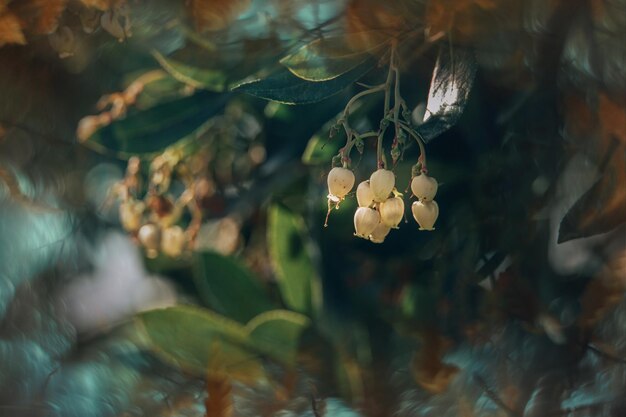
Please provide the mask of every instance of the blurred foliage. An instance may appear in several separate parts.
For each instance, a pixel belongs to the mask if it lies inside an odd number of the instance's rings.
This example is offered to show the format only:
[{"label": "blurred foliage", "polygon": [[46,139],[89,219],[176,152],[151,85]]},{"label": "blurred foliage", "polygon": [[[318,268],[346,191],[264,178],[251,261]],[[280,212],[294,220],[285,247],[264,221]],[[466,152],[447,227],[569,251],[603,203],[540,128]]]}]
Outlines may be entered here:
[{"label": "blurred foliage", "polygon": [[[0,0],[0,264],[0,415],[119,416],[151,415],[272,416],[611,416],[624,414],[626,246],[623,238],[626,219],[626,12],[624,0],[341,0],[202,0],[180,1],[110,0]],[[327,172],[336,165],[352,168],[358,183],[382,165],[394,170],[397,191],[407,193],[415,170],[426,170],[425,148],[428,152],[428,172],[439,180],[437,227],[427,234],[407,219],[379,245],[353,236],[354,190],[335,209],[325,201]],[[93,245],[107,230],[123,228],[149,270],[169,280],[149,276],[125,245],[113,250]],[[75,304],[94,313],[85,323],[71,316]],[[83,301],[67,298],[96,291]]]}]

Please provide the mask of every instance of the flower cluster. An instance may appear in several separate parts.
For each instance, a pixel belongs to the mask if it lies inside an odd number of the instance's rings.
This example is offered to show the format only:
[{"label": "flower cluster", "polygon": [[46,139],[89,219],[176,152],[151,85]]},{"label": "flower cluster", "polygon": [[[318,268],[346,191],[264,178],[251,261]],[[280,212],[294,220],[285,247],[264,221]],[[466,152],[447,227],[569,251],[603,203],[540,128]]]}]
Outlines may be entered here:
[{"label": "flower cluster", "polygon": [[[392,229],[397,229],[405,214],[405,206],[402,194],[398,192],[395,186],[395,174],[390,170],[382,168],[372,173],[369,179],[362,182],[357,186],[356,195],[358,206],[354,216],[355,236],[369,240],[374,243],[382,243]],[[411,182],[411,189],[414,196],[419,199],[411,205],[412,213],[421,230],[434,230],[434,224],[438,216],[438,205],[433,199],[437,191],[438,185],[435,179],[423,172],[413,178]],[[335,167],[328,173],[329,207],[338,205],[352,189],[355,183],[355,176],[351,170],[341,167]]]},{"label": "flower cluster", "polygon": [[[188,188],[176,199],[168,192],[174,170],[180,164],[173,154],[167,152],[153,160],[150,166],[150,182],[147,193],[143,199],[137,198],[141,189],[140,160],[136,157],[129,159],[126,175],[123,180],[114,186],[112,191],[121,201],[119,208],[119,217],[122,227],[128,232],[135,236],[138,241],[144,248],[148,257],[155,257],[160,253],[170,257],[180,257],[188,248],[193,241],[199,220],[197,207],[194,203],[198,194],[192,191],[200,187]],[[198,219],[186,230],[177,224],[183,215],[186,207]]]},{"label": "flower cluster", "polygon": [[[434,200],[438,186],[437,181],[427,175],[425,145],[421,136],[413,127],[411,113],[400,93],[400,74],[396,55],[397,42],[392,40],[389,55],[389,65],[386,83],[371,87],[355,95],[347,104],[337,123],[330,131],[331,137],[343,127],[346,137],[346,144],[333,159],[333,167],[328,175],[328,215],[333,208],[338,208],[339,204],[352,189],[355,183],[354,173],[349,169],[351,164],[350,153],[354,145],[362,155],[364,149],[363,140],[369,138],[377,138],[377,170],[371,174],[370,179],[359,183],[356,192],[358,207],[354,217],[355,235],[376,243],[382,243],[392,229],[397,229],[405,214],[405,206],[402,194],[395,187],[395,173],[388,169],[386,154],[383,144],[386,134],[389,130],[393,130],[393,141],[389,152],[393,166],[403,157],[404,151],[409,145],[407,141],[408,136],[414,138],[419,148],[420,154],[417,164],[413,168],[410,187],[417,201],[412,204],[411,211],[421,230],[433,230],[439,213],[438,205]],[[379,92],[384,92],[384,110],[378,131],[360,132],[350,126],[349,118],[351,109],[361,98]]]}]

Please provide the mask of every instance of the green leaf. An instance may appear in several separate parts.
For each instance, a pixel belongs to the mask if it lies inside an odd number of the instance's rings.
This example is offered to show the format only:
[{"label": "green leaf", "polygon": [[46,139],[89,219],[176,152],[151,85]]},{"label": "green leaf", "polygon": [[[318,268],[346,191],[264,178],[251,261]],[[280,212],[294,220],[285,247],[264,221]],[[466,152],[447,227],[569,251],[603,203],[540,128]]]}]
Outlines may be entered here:
[{"label": "green leaf", "polygon": [[285,310],[273,310],[259,315],[250,321],[246,326],[250,340],[258,349],[263,351],[269,356],[273,357],[280,362],[290,365],[294,365],[296,361],[301,336],[305,329],[310,326],[311,322],[307,317],[301,314]]},{"label": "green leaf", "polygon": [[330,139],[327,137],[325,138],[317,134],[310,139],[302,156],[302,162],[308,165],[317,165],[328,164],[331,160],[333,156],[337,154],[341,146],[337,140]]},{"label": "green leaf", "polygon": [[312,260],[307,251],[304,238],[304,222],[299,216],[278,205],[272,205],[268,213],[268,245],[271,259],[281,293],[285,302],[291,309],[311,316],[319,308],[320,298],[319,278],[316,273],[316,269]]},{"label": "green leaf", "polygon": [[117,120],[98,130],[84,142],[86,146],[103,153],[112,153],[121,157],[132,155],[144,155],[160,152],[169,146],[184,138],[195,137],[209,119],[221,110],[226,102],[228,95],[211,93],[205,91],[201,91],[190,96],[158,104],[146,110],[133,110],[124,118]]},{"label": "green leaf", "polygon": [[225,91],[227,83],[227,77],[222,71],[213,69],[199,67],[182,62],[163,55],[157,51],[153,51],[152,54],[164,70],[168,72],[172,77],[179,81],[195,88],[218,92]]},{"label": "green leaf", "polygon": [[477,67],[476,61],[472,51],[464,48],[455,48],[453,53],[447,45],[441,47],[435,66],[429,91],[423,123],[418,126],[417,130],[424,141],[429,142],[457,124],[466,107],[473,84]]},{"label": "green leaf", "polygon": [[256,352],[250,347],[248,334],[244,327],[238,323],[206,310],[190,306],[177,306],[169,308],[149,311],[138,316],[141,332],[146,338],[150,349],[164,361],[185,371],[204,378],[209,373],[224,374],[243,382],[257,382],[264,379],[264,370]]},{"label": "green leaf", "polygon": [[272,309],[273,305],[257,280],[248,269],[231,257],[224,256],[214,252],[203,252],[195,255],[193,263],[193,278],[202,301],[214,310],[240,322],[244,323],[261,313]]},{"label": "green leaf", "polygon": [[318,82],[334,79],[358,66],[370,58],[370,54],[363,51],[355,52],[349,45],[345,36],[327,38],[318,39],[300,48],[298,51],[283,58],[280,62],[290,70],[294,75],[305,80]]},{"label": "green leaf", "polygon": [[327,81],[312,82],[304,80],[294,75],[287,69],[282,70],[266,78],[252,81],[241,84],[232,89],[265,99],[281,102],[287,104],[303,104],[319,102],[332,96],[338,93],[362,77],[374,67],[375,60],[369,59],[345,73],[337,77]]}]

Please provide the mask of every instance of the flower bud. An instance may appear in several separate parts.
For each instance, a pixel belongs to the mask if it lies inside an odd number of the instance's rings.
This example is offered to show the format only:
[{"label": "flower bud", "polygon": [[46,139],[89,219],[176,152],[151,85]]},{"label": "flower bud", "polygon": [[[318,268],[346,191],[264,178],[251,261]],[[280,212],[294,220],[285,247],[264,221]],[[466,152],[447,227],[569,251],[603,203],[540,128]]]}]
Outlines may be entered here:
[{"label": "flower bud", "polygon": [[401,197],[391,197],[385,201],[380,204],[379,209],[381,217],[381,223],[385,225],[392,228],[396,228],[402,219],[404,215],[404,203]]},{"label": "flower bud", "polygon": [[172,257],[179,257],[182,253],[185,247],[186,242],[186,238],[184,230],[179,226],[172,226],[163,230],[161,240],[161,251],[166,255]]},{"label": "flower bud", "polygon": [[159,248],[160,244],[160,237],[159,228],[154,224],[148,224],[142,225],[138,232],[138,238],[142,245],[149,251],[155,251]]},{"label": "flower bud", "polygon": [[415,219],[420,226],[420,230],[434,230],[434,224],[437,218],[439,213],[439,209],[437,204],[434,200],[432,201],[417,201],[412,204],[412,212]]},{"label": "flower bud", "polygon": [[327,180],[329,192],[329,198],[336,201],[341,201],[352,188],[355,182],[355,177],[352,171],[348,169],[340,167],[335,167],[329,172]]},{"label": "flower bud", "polygon": [[411,184],[411,189],[413,193],[419,200],[424,201],[432,201],[435,196],[437,192],[438,186],[437,180],[423,173],[413,178]]},{"label": "flower bud", "polygon": [[395,184],[395,177],[392,171],[384,169],[379,169],[373,173],[370,178],[370,187],[374,197],[374,202],[381,202],[385,201],[393,189]]},{"label": "flower bud", "polygon": [[391,229],[391,228],[387,226],[382,223],[379,223],[369,236],[370,241],[374,243],[383,243],[386,237],[389,233]]},{"label": "flower bud", "polygon": [[130,232],[138,231],[141,226],[142,222],[142,215],[145,208],[144,202],[131,200],[122,202],[119,207],[119,216],[122,227],[127,231]]},{"label": "flower bud", "polygon": [[359,207],[369,207],[373,202],[374,197],[369,183],[368,181],[362,181],[358,186],[356,192],[357,199]]},{"label": "flower bud", "polygon": [[380,222],[380,214],[375,210],[370,208],[364,207],[359,207],[355,213],[354,219],[355,231],[355,235],[367,239],[372,232],[373,232]]}]

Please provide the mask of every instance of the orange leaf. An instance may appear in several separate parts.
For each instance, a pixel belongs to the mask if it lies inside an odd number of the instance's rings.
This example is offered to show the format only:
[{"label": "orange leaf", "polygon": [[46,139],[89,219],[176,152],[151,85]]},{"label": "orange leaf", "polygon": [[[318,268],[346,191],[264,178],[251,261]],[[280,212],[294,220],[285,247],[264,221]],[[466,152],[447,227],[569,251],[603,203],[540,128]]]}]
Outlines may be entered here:
[{"label": "orange leaf", "polygon": [[244,11],[250,6],[250,0],[190,0],[188,4],[188,10],[195,23],[196,26],[199,31],[215,31],[224,29]]},{"label": "orange leaf", "polygon": [[58,25],[58,20],[65,9],[67,4],[67,0],[23,0],[11,3],[11,9],[20,19],[22,27],[30,33],[37,34],[48,34],[54,32]]},{"label": "orange leaf", "polygon": [[385,43],[414,28],[414,22],[418,20],[418,14],[409,3],[402,1],[389,1],[383,2],[376,0],[352,0],[348,5],[345,12],[345,18],[346,30],[351,36],[347,39],[350,46],[356,51],[368,51]]},{"label": "orange leaf", "polygon": [[206,385],[208,396],[205,401],[206,417],[231,417],[233,413],[232,386],[228,378],[226,377],[212,377],[207,380]]},{"label": "orange leaf", "polygon": [[14,14],[7,10],[0,10],[0,47],[9,44],[18,44],[23,45],[27,43],[19,20]]}]

